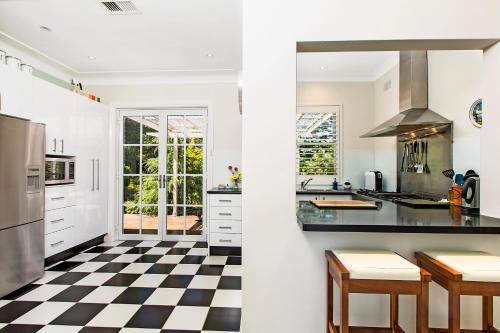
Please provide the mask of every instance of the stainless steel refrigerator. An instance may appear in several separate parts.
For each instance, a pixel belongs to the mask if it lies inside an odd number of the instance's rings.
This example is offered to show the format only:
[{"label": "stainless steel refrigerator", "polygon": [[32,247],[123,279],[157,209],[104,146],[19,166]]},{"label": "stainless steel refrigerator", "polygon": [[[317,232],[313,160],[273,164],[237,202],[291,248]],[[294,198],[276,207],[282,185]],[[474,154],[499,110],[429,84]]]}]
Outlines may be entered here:
[{"label": "stainless steel refrigerator", "polygon": [[8,116],[0,115],[0,275],[0,297],[5,295],[29,283],[42,276],[44,271],[44,211],[45,125],[35,123],[22,119]]}]

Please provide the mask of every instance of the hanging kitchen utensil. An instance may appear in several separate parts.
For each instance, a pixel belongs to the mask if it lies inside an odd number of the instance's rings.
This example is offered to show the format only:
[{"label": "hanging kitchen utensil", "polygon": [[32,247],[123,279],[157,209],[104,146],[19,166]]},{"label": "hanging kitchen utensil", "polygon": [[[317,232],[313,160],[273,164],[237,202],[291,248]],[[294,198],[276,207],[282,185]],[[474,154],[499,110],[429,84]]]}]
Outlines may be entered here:
[{"label": "hanging kitchen utensil", "polygon": [[405,170],[405,163],[407,151],[407,144],[405,143],[403,150],[403,154],[401,163],[400,172],[404,172]]},{"label": "hanging kitchen utensil", "polygon": [[430,173],[430,169],[428,163],[428,142],[426,139],[425,144],[425,159],[424,172],[428,174]]},{"label": "hanging kitchen utensil", "polygon": [[417,172],[418,173],[423,173],[424,171],[424,167],[423,160],[424,162],[425,145],[423,140],[419,143],[420,145],[419,163],[418,165]]},{"label": "hanging kitchen utensil", "polygon": [[414,148],[415,158],[415,163],[413,167],[413,172],[417,172],[418,171],[419,163],[419,146],[418,141],[415,141],[413,144]]},{"label": "hanging kitchen utensil", "polygon": [[451,178],[449,179],[453,180],[455,173],[453,169],[448,169],[443,171],[442,170],[442,174],[448,178]]}]

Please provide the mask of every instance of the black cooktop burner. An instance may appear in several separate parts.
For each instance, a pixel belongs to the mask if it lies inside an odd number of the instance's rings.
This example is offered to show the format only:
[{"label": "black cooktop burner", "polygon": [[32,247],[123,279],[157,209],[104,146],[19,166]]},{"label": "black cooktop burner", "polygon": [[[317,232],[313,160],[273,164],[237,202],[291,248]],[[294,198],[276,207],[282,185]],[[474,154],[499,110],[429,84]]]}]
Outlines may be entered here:
[{"label": "black cooktop burner", "polygon": [[423,195],[413,193],[397,192],[379,192],[367,190],[359,190],[358,193],[381,200],[389,201],[400,204],[416,208],[448,208],[449,204],[446,202],[439,202],[435,198]]}]

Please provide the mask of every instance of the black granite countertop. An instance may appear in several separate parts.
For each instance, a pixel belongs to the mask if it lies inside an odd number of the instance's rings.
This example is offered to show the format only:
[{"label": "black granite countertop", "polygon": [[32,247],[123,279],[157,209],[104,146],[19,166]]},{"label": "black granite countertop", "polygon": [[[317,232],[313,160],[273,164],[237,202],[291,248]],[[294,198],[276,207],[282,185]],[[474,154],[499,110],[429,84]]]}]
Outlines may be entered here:
[{"label": "black granite countertop", "polygon": [[466,216],[461,214],[460,209],[424,209],[413,208],[387,201],[381,201],[358,194],[353,194],[353,199],[372,201],[376,201],[378,206],[377,210],[361,210],[351,209],[347,210],[319,209],[308,201],[301,201],[297,203],[297,224],[305,231],[350,232],[412,233],[426,233],[489,234],[500,234],[500,219],[484,216]]},{"label": "black granite countertop", "polygon": [[241,188],[236,189],[234,188],[226,188],[222,189],[216,188],[212,188],[207,191],[207,194],[241,194]]}]

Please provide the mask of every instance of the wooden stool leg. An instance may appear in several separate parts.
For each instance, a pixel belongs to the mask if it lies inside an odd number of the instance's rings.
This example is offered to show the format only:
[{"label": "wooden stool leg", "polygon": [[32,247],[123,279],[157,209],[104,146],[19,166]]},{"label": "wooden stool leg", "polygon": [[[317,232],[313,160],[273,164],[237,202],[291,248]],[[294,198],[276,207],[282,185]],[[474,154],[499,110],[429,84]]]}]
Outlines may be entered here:
[{"label": "wooden stool leg", "polygon": [[429,283],[424,280],[421,284],[421,290],[419,295],[417,295],[417,305],[416,328],[416,333],[427,333],[429,328],[428,317],[429,319]]},{"label": "wooden stool leg", "polygon": [[450,333],[460,333],[460,295],[458,291],[458,284],[454,283],[451,283],[448,290],[449,296],[448,295],[449,301],[449,307],[448,311],[449,321],[449,327],[448,329]]},{"label": "wooden stool leg", "polygon": [[333,325],[333,289],[334,291],[333,284],[333,278],[329,270],[329,265],[327,262],[327,318],[326,329],[327,333],[331,333],[330,325],[334,326]]},{"label": "wooden stool leg", "polygon": [[493,328],[493,297],[491,296],[483,296],[483,310],[482,308],[483,314],[483,330],[487,331],[487,333],[492,326]]},{"label": "wooden stool leg", "polygon": [[396,294],[391,294],[390,297],[390,325],[394,332],[395,328],[395,327],[398,322],[399,314],[398,310],[399,308],[398,295]]},{"label": "wooden stool leg", "polygon": [[340,285],[340,333],[348,333],[349,331],[349,301],[348,282],[344,280],[343,280]]}]

